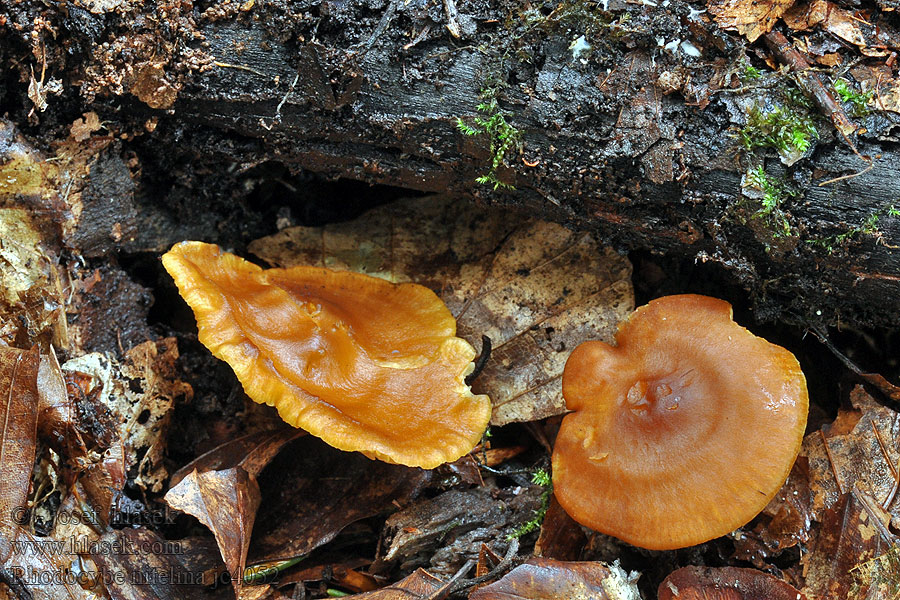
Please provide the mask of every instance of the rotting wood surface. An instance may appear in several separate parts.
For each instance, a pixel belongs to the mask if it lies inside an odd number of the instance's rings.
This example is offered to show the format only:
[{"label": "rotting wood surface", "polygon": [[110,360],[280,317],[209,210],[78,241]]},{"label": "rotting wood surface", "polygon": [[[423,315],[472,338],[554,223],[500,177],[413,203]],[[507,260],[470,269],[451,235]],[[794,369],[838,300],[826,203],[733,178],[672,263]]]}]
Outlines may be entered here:
[{"label": "rotting wood surface", "polygon": [[[250,3],[232,11],[207,9],[194,19],[182,11],[178,29],[152,31],[169,45],[150,54],[143,45],[131,55],[61,53],[59,44],[111,39],[113,47],[130,35],[102,18],[111,8],[92,3],[83,16],[96,30],[41,8],[69,41],[42,40],[50,69],[79,106],[73,113],[98,106],[89,102],[112,95],[132,104],[126,115],[110,103],[98,107],[105,123],[139,121],[150,132],[144,140],[109,152],[134,152],[148,167],[135,193],[137,240],[121,244],[132,251],[156,248],[189,236],[194,222],[158,225],[171,217],[171,205],[191,203],[193,196],[171,187],[162,203],[149,179],[154,169],[170,170],[175,156],[214,168],[248,168],[268,161],[321,174],[424,191],[473,195],[489,203],[513,205],[569,225],[594,230],[623,249],[644,248],[723,265],[753,295],[757,318],[819,323],[896,324],[900,309],[899,219],[886,216],[898,197],[894,127],[899,115],[885,109],[857,119],[858,131],[850,141],[837,134],[827,116],[810,109],[818,133],[805,157],[786,168],[772,149],[744,150],[738,138],[751,107],[770,108],[793,85],[791,77],[766,68],[778,65],[761,40],[750,46],[700,13],[706,6],[673,0],[661,6],[611,0],[605,3],[568,2],[527,10],[516,3],[475,2],[449,17],[440,4],[391,2],[382,7],[367,3]],[[493,175],[515,191],[477,184],[492,163],[490,135],[465,136],[458,128],[458,119],[472,124],[488,89],[507,121],[521,133],[521,149],[511,149]],[[787,235],[760,213],[759,201],[746,196],[746,175],[758,167],[797,191],[781,207]],[[750,61],[766,72],[757,82],[741,81],[741,68]],[[39,7],[24,3],[10,10],[11,23],[20,23]],[[845,66],[858,59],[856,48],[843,48]],[[23,54],[24,48],[11,43],[4,51],[7,58]],[[829,33],[817,30],[811,38],[823,45]],[[113,66],[126,74],[116,80],[107,70]],[[115,10],[142,10],[123,2]],[[583,33],[590,48],[576,45]]]}]

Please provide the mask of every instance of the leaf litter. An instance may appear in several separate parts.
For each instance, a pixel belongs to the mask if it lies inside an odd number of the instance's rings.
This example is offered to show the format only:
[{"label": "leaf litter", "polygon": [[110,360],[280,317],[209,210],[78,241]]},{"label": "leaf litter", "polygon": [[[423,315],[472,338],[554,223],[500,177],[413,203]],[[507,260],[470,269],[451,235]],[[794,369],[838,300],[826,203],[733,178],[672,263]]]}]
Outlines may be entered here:
[{"label": "leaf litter", "polygon": [[[67,274],[56,272],[54,244],[43,243],[37,271],[20,271],[24,259],[11,254],[0,268],[0,277],[12,273],[23,293],[2,307],[0,333],[10,344],[41,339],[66,342],[74,362],[54,366],[50,352],[40,355],[35,393],[41,397],[34,438],[46,445],[31,482],[20,473],[12,489],[34,513],[85,512],[84,523],[66,524],[57,519],[45,537],[33,532],[33,522],[3,532],[5,541],[63,540],[70,532],[86,539],[113,541],[109,523],[129,500],[121,493],[127,483],[151,499],[168,485],[207,495],[204,517],[226,542],[186,545],[192,557],[204,560],[204,583],[223,570],[216,555],[226,556],[225,570],[232,573],[247,561],[306,553],[350,530],[371,529],[370,515],[402,515],[385,528],[378,565],[427,565],[448,576],[478,559],[478,575],[485,574],[498,558],[483,541],[495,547],[516,519],[487,534],[472,523],[454,523],[450,511],[423,528],[408,519],[448,493],[426,488],[435,474],[351,458],[306,439],[291,439],[297,432],[261,432],[231,440],[169,477],[165,457],[166,428],[176,402],[190,399],[190,388],[177,379],[175,340],[163,339],[129,350],[115,347],[116,335],[92,343],[92,324],[118,318],[107,312],[88,316],[74,336],[69,335],[62,292]],[[271,263],[286,265],[304,262],[379,274],[397,281],[415,280],[435,288],[460,319],[460,332],[475,343],[486,333],[497,348],[477,384],[497,397],[494,424],[541,419],[561,411],[557,377],[569,349],[585,338],[607,339],[633,306],[627,262],[586,236],[557,226],[444,198],[412,201],[375,210],[361,220],[319,228],[293,228],[254,243],[253,249]],[[738,548],[764,550],[752,562],[791,581],[809,597],[880,598],[894,594],[900,560],[895,537],[898,457],[896,414],[856,390],[853,396],[854,411],[843,411],[834,425],[809,435],[787,485],[759,519],[736,538]],[[41,552],[37,543],[6,567],[28,566],[43,572],[128,573],[133,582],[108,588],[113,597],[182,597],[174,587],[135,586],[139,572],[166,570],[194,575],[199,562],[157,554],[132,556],[104,553],[91,557]],[[556,558],[572,559],[586,550],[579,530],[550,504],[537,549]],[[109,272],[76,270],[72,279],[77,289],[66,309],[77,317],[92,300],[116,295],[117,284]],[[365,597],[436,599],[449,592],[448,581],[418,570],[411,577]],[[475,489],[453,490],[475,496],[490,488],[485,516],[498,508],[527,517],[533,507],[512,510],[492,477],[480,478],[479,468],[462,462],[450,473]],[[385,580],[355,571],[368,560],[352,558],[317,568],[318,576],[358,592]],[[575,565],[598,571],[609,566],[595,562],[563,564],[528,582],[530,597],[557,597],[552,585],[584,576]],[[58,173],[41,173],[39,159],[15,163],[19,180],[33,194]],[[10,213],[24,241],[46,240],[45,223],[26,212]],[[104,592],[87,580],[46,587],[47,597],[78,598]],[[807,550],[801,568],[772,566],[779,554],[798,546]],[[166,540],[144,526],[120,531],[134,541],[154,543]],[[95,119],[87,116],[72,129],[72,135],[88,141],[97,130]],[[278,594],[269,584],[242,589],[244,598]],[[62,499],[35,504],[33,485]],[[257,474],[264,487],[257,512],[252,487]],[[28,299],[47,291],[51,302],[39,306]],[[27,315],[23,331],[12,316]],[[527,373],[537,355],[540,366]],[[209,510],[217,499],[225,508]],[[51,463],[64,468],[54,475]],[[446,537],[433,535],[443,526]],[[83,353],[91,345],[100,352]]]},{"label": "leaf litter", "polygon": [[494,407],[491,424],[497,426],[561,414],[566,409],[561,394],[561,374],[569,351],[587,339],[611,340],[619,322],[630,313],[634,305],[630,266],[625,258],[599,244],[590,234],[574,232],[556,224],[525,217],[510,210],[482,208],[449,195],[403,200],[371,210],[353,221],[317,227],[292,227],[251,243],[248,250],[274,266],[289,267],[301,264],[361,272],[398,282],[415,282],[435,290],[457,319],[457,334],[479,348],[482,335],[491,338],[491,357],[473,386],[473,392],[490,394]]}]

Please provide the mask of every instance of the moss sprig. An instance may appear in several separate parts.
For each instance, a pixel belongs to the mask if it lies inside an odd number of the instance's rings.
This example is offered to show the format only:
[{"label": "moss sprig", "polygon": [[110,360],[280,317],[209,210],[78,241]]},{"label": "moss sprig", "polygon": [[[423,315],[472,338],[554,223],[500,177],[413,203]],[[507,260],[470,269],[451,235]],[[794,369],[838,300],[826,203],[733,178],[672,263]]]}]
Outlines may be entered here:
[{"label": "moss sprig", "polygon": [[514,190],[514,186],[497,178],[497,170],[503,163],[506,156],[509,151],[520,146],[521,142],[521,132],[506,120],[510,113],[501,109],[497,100],[496,95],[482,92],[483,100],[476,108],[481,114],[468,123],[461,118],[457,118],[457,127],[459,131],[468,136],[487,135],[490,141],[490,165],[486,173],[476,177],[476,182],[485,185],[492,185],[494,190],[501,189]]}]

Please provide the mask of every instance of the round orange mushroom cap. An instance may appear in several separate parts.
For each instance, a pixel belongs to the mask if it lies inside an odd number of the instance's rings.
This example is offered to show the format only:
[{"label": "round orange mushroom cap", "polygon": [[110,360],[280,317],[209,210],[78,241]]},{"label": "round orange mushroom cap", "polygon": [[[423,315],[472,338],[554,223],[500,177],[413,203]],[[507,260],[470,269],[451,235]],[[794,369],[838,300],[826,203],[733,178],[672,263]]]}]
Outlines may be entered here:
[{"label": "round orange mushroom cap", "polygon": [[234,255],[222,252],[218,246],[197,242],[181,242],[162,257],[164,265],[197,318],[200,342],[234,369],[249,398],[275,407],[286,422],[312,433],[338,449],[361,452],[389,462],[431,468],[464,455],[478,443],[491,415],[491,404],[487,395],[473,395],[463,379],[473,368],[474,348],[456,335],[456,322],[446,306],[431,290],[416,284],[396,284],[363,274],[305,266],[265,270]]},{"label": "round orange mushroom cap", "polygon": [[730,303],[696,294],[658,298],[637,309],[619,328],[615,347],[594,340],[577,346],[566,363],[562,385],[567,408],[574,411],[564,417],[552,454],[554,491],[562,507],[579,523],[644,548],[662,550],[690,546],[718,537],[748,522],[763,509],[785,481],[800,449],[807,418],[808,400],[806,382],[797,360],[790,352],[756,336],[733,321]]}]

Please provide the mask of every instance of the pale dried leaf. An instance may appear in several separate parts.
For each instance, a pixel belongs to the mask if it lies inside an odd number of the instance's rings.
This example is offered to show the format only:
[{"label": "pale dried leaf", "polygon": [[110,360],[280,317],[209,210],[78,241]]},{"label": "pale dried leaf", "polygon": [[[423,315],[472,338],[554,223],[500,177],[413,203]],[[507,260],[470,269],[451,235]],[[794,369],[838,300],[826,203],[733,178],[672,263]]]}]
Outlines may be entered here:
[{"label": "pale dried leaf", "polygon": [[641,596],[636,585],[637,573],[628,574],[616,564],[608,565],[601,562],[568,562],[542,558],[533,558],[520,565],[498,581],[478,589],[469,595],[469,600],[508,600],[518,598],[532,600],[640,600]]},{"label": "pale dried leaf", "polygon": [[0,562],[6,561],[12,550],[12,542],[17,539],[21,529],[20,516],[24,516],[36,451],[38,392],[38,377],[40,358],[38,346],[34,346],[30,352],[0,346],[0,506]]},{"label": "pale dried leaf", "polygon": [[176,378],[175,361],[179,357],[175,338],[166,338],[155,342],[149,341],[134,347],[126,353],[126,362],[120,362],[107,354],[91,353],[66,362],[63,369],[90,374],[94,379],[91,390],[100,384],[98,401],[111,411],[119,425],[118,438],[124,450],[124,464],[125,472],[137,463],[139,471],[134,483],[148,491],[159,492],[168,475],[163,460],[166,434],[175,400],[179,398],[190,398],[192,391],[189,385]]},{"label": "pale dried leaf", "polygon": [[610,249],[601,247],[590,234],[573,232],[561,226],[500,209],[485,209],[446,195],[422,199],[408,199],[374,209],[353,221],[318,228],[294,227],[251,243],[250,251],[276,266],[310,265],[362,272],[397,282],[413,281],[437,291],[458,321],[458,334],[479,348],[482,334],[490,337],[494,348],[484,371],[472,386],[474,392],[489,394],[494,404],[492,425],[534,420],[564,412],[560,378],[569,351],[587,339],[613,340],[618,323],[634,309],[629,262]]},{"label": "pale dried leaf", "polygon": [[709,0],[707,5],[710,12],[719,26],[726,29],[734,29],[746,37],[749,42],[753,42],[762,35],[771,31],[777,21],[793,4],[795,0]]}]

